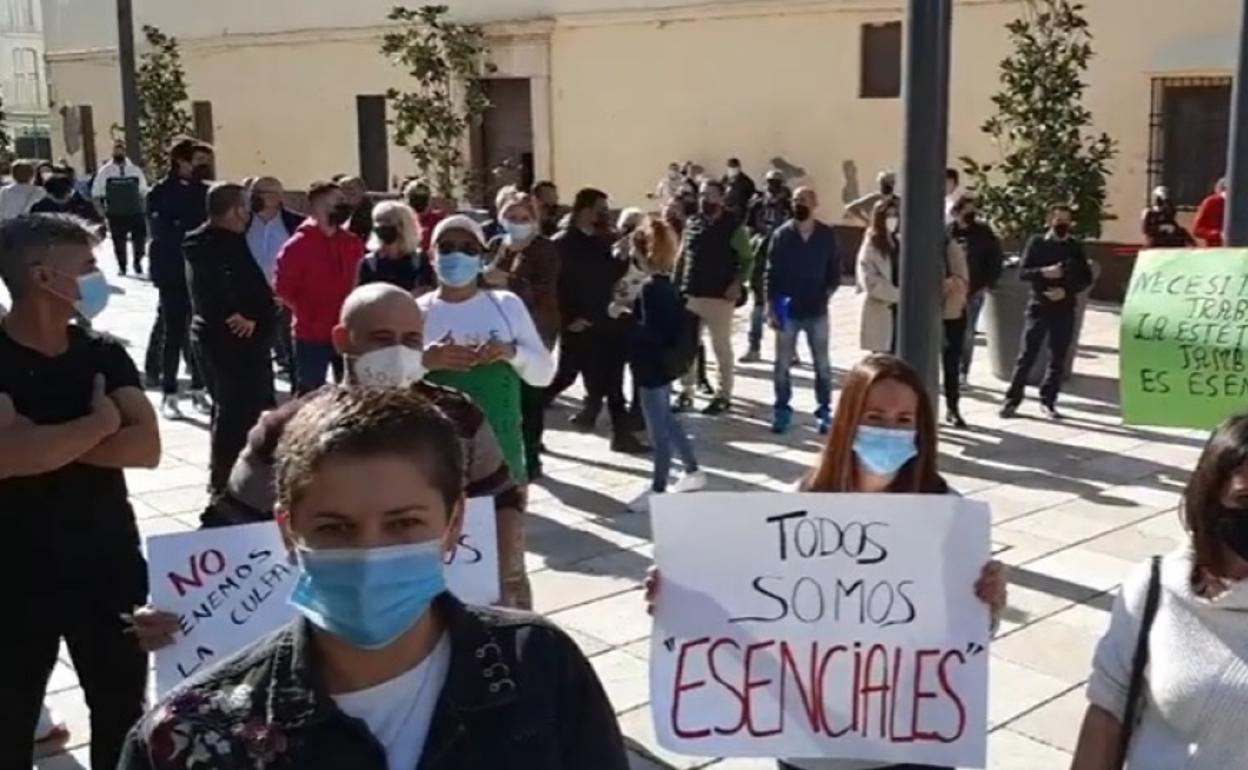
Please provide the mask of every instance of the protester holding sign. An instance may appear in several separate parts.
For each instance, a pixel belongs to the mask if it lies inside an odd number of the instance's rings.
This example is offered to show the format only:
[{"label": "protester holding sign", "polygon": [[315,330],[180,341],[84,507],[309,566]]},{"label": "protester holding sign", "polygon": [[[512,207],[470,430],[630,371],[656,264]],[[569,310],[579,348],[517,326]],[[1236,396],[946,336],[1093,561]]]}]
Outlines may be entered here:
[{"label": "protester holding sign", "polygon": [[1108,629],[1097,648],[1088,687],[1089,705],[1072,766],[1073,770],[1118,770],[1122,758],[1131,770],[1218,770],[1243,766],[1248,725],[1248,415],[1228,419],[1210,438],[1184,493],[1183,518],[1191,540],[1176,550],[1139,567],[1123,584]]},{"label": "protester holding sign", "polygon": [[[409,386],[436,405],[451,419],[459,436],[467,470],[464,492],[467,497],[493,497],[500,532],[518,530],[523,508],[522,493],[510,475],[498,443],[481,410],[459,392],[424,382],[425,360],[438,354],[421,355],[423,317],[415,300],[406,291],[384,282],[357,288],[344,302],[341,321],[332,334],[336,351],[347,360],[347,386]],[[263,416],[249,436],[248,446],[235,465],[226,491],[214,499],[202,517],[206,527],[270,520],[274,504],[275,449],[286,426],[307,399],[293,401]],[[528,607],[531,597],[523,567],[513,567],[517,559],[523,565],[523,537],[511,536],[511,551],[502,553],[503,569],[520,575],[503,583],[503,604]]]},{"label": "protester holding sign", "polygon": [[[919,377],[908,365],[893,356],[878,354],[867,357],[850,372],[844,383],[829,436],[819,461],[800,483],[799,491],[837,493],[951,494],[951,490],[937,471],[937,432],[934,414]],[[999,562],[986,563],[974,588],[975,595],[989,606],[994,627],[1006,603],[1006,578]],[[864,770],[891,766],[852,760],[804,759],[782,761],[779,768],[793,770]],[[652,608],[661,584],[659,572],[653,571],[646,581],[646,599]],[[898,765],[893,768],[920,768],[916,765]]]},{"label": "protester holding sign", "polygon": [[463,511],[463,462],[455,428],[440,411],[411,389],[331,388],[316,395],[291,422],[278,449],[278,521],[300,571],[291,601],[303,617],[173,693],[134,727],[119,767],[123,770],[169,770],[197,767],[240,767],[275,761],[304,770],[350,768],[364,770],[442,766],[470,770],[626,770],[628,762],[614,712],[590,664],[567,634],[533,615],[466,606],[444,590],[443,559],[456,545]]}]

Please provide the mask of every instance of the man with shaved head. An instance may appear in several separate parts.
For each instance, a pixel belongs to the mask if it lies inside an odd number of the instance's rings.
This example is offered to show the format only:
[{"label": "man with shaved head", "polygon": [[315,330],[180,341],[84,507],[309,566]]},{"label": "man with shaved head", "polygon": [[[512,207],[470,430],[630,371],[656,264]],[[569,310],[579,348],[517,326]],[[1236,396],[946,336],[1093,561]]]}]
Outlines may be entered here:
[{"label": "man with shaved head", "polygon": [[766,274],[766,299],[771,326],[776,330],[777,353],[774,366],[775,406],[772,429],[778,435],[788,430],[792,418],[790,364],[795,353],[798,333],[805,332],[815,369],[816,416],[820,433],[827,433],[830,427],[832,382],[829,352],[828,303],[840,280],[840,263],[834,229],[815,218],[819,202],[815,190],[802,186],[794,192],[793,219],[778,228],[772,237]]},{"label": "man with shaved head", "polygon": [[[344,302],[339,323],[333,330],[333,345],[345,359],[347,385],[413,387],[435,404],[454,422],[465,454],[465,493],[466,497],[493,497],[498,519],[519,518],[523,504],[521,493],[510,473],[497,440],[479,407],[461,393],[422,381],[428,365],[439,366],[437,346],[422,355],[424,318],[412,295],[390,284],[378,283],[356,288]],[[248,438],[248,445],[236,463],[224,493],[216,497],[202,518],[206,526],[228,525],[272,518],[274,453],[283,428],[306,399],[296,400],[262,417]],[[502,603],[514,606],[528,603],[528,582],[523,587],[503,586]]]}]

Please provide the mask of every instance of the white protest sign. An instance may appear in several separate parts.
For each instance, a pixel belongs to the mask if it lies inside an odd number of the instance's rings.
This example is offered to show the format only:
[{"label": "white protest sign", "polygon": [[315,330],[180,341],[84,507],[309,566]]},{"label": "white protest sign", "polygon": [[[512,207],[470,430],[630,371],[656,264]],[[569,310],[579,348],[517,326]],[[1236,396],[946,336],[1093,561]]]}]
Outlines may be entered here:
[{"label": "white protest sign", "polygon": [[[161,696],[183,679],[219,661],[288,623],[296,614],[288,602],[298,570],[290,561],[276,523],[261,523],[154,536],[145,540],[152,606],[179,615],[181,625],[174,644],[155,653],[156,693]],[[477,498],[467,502],[463,531],[457,548],[447,559],[446,580],[451,591],[468,603],[492,604],[500,599],[497,533],[493,498]]]},{"label": "white protest sign", "polygon": [[662,746],[688,756],[826,758],[984,768],[986,757],[989,618],[987,608],[974,596],[973,586],[989,557],[990,513],[985,505],[951,496],[705,493],[659,497],[653,504],[654,559],[662,577],[652,633],[650,681],[655,732]]}]

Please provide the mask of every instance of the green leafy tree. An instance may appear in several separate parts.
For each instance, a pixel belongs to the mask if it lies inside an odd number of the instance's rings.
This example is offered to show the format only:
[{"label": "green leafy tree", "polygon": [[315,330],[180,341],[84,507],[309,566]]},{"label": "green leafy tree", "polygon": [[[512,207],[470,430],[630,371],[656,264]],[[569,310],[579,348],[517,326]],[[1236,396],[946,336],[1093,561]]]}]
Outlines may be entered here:
[{"label": "green leafy tree", "polygon": [[484,33],[479,26],[455,23],[447,19],[448,7],[444,5],[425,5],[418,8],[394,7],[386,18],[398,26],[383,36],[381,51],[393,64],[404,69],[415,83],[411,90],[390,89],[386,94],[393,111],[396,142],[410,153],[422,175],[429,179],[439,194],[452,198],[459,189],[469,194],[477,192],[477,182],[467,168],[463,146],[470,130],[479,125],[489,104],[482,77],[497,70],[488,60],[488,48]]},{"label": "green leafy tree", "polygon": [[166,172],[168,167],[168,148],[177,137],[191,134],[192,121],[188,108],[188,90],[177,39],[162,32],[154,26],[144,24],[143,32],[148,48],[141,55],[136,77],[139,102],[139,119],[140,145],[146,173],[152,178],[158,178]]},{"label": "green leafy tree", "polygon": [[1018,241],[1046,229],[1047,208],[1060,201],[1075,206],[1075,228],[1086,237],[1100,237],[1103,222],[1110,218],[1105,203],[1110,164],[1117,153],[1117,143],[1106,134],[1092,132],[1093,116],[1082,102],[1086,85],[1083,78],[1093,54],[1092,37],[1082,4],[1068,0],[1025,0],[1023,15],[1006,26],[1014,52],[1000,64],[1001,91],[992,98],[997,110],[980,129],[991,138],[999,153],[999,162],[989,164],[966,157],[960,159],[977,189],[981,209],[1005,238]]}]

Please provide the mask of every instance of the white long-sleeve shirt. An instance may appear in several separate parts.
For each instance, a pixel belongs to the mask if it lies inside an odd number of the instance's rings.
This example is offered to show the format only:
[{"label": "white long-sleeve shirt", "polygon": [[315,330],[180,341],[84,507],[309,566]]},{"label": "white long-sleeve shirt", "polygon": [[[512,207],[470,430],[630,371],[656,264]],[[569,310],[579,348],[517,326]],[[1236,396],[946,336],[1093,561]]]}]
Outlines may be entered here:
[{"label": "white long-sleeve shirt", "polygon": [[148,182],[142,169],[127,159],[124,163],[119,164],[111,160],[100,167],[95,176],[92,186],[92,198],[101,199],[106,196],[107,180],[114,178],[134,177],[138,179],[139,192],[140,196],[146,196],[149,190]]},{"label": "white long-sleeve shirt", "polygon": [[46,192],[43,188],[33,184],[21,184],[14,182],[0,188],[0,221],[6,221],[29,214],[32,206],[46,197]]},{"label": "white long-sleeve shirt", "polygon": [[[1140,723],[1133,734],[1127,762],[1128,770],[1226,770],[1243,767],[1248,726],[1248,580],[1232,584],[1226,592],[1210,600],[1199,595],[1192,587],[1193,551],[1187,546],[1164,557],[1161,567],[1161,598],[1149,637],[1150,659],[1146,670]],[[1149,565],[1142,565],[1125,581],[1113,609],[1109,628],[1097,647],[1087,693],[1089,701],[1121,719],[1131,678],[1131,670],[1150,577]]]},{"label": "white long-sleeve shirt", "polygon": [[516,355],[510,362],[522,380],[533,387],[545,387],[554,379],[555,363],[553,355],[543,342],[523,301],[512,292],[500,290],[480,290],[468,301],[453,303],[440,299],[440,292],[431,292],[419,297],[418,303],[424,314],[424,339],[428,346],[448,336],[457,344],[476,347],[493,340],[516,345]]}]

